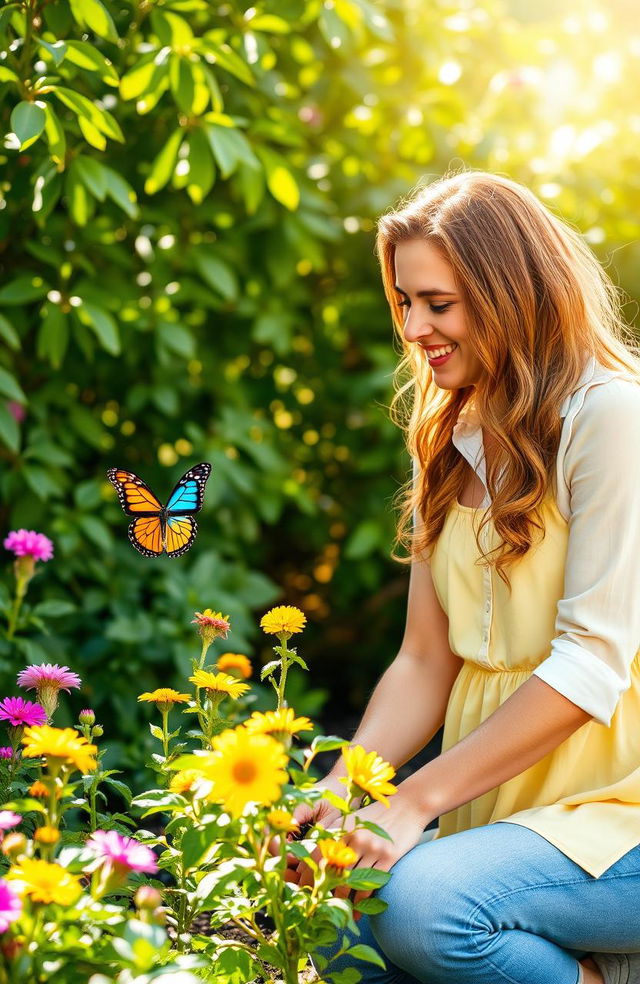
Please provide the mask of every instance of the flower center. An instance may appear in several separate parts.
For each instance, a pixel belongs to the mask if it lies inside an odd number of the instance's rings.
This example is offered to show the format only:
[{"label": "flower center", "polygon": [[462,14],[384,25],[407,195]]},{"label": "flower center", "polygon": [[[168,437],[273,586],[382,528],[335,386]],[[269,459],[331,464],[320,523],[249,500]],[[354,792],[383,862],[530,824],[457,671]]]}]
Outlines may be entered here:
[{"label": "flower center", "polygon": [[254,763],[249,760],[240,760],[234,764],[232,771],[233,777],[237,782],[247,784],[253,781],[257,775],[257,769]]}]

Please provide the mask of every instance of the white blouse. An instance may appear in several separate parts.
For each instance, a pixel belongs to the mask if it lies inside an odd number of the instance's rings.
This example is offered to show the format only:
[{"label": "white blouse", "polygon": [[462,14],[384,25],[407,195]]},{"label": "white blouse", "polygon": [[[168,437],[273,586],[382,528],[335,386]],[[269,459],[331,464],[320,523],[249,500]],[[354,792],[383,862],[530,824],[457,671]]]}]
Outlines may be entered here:
[{"label": "white blouse", "polygon": [[[556,463],[557,508],[569,525],[563,596],[557,605],[556,632],[549,655],[532,673],[593,716],[595,720],[608,727],[621,694],[630,686],[630,666],[640,647],[640,383],[627,372],[605,369],[591,357],[574,391],[565,398],[559,414],[564,418]],[[462,409],[451,439],[486,487],[482,507],[490,506],[481,427],[473,404]],[[417,461],[413,459],[414,481],[417,473]]]}]

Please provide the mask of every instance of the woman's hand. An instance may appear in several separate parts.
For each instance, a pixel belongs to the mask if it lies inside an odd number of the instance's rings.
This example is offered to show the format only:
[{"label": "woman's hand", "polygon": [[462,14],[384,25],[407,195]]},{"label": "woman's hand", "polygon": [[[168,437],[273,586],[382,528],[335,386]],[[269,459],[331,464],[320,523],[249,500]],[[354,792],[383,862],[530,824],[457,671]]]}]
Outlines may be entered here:
[{"label": "woman's hand", "polygon": [[[419,805],[407,791],[403,792],[401,783],[397,792],[390,798],[388,807],[377,801],[361,809],[346,819],[344,841],[358,853],[356,868],[376,868],[387,872],[394,864],[417,844],[426,826],[435,817],[425,813],[424,806]],[[354,829],[356,816],[361,820],[372,822],[384,829],[392,837],[391,842],[366,828]],[[313,872],[302,860],[298,865],[298,882],[301,886],[313,884]],[[355,906],[360,900],[370,896],[372,890],[356,892],[353,901]],[[351,890],[345,885],[334,889],[337,897],[347,897]],[[317,848],[312,855],[314,860],[319,861],[320,853]],[[339,824],[334,822],[332,830],[339,828]],[[355,913],[355,918],[359,919],[359,914]]]}]

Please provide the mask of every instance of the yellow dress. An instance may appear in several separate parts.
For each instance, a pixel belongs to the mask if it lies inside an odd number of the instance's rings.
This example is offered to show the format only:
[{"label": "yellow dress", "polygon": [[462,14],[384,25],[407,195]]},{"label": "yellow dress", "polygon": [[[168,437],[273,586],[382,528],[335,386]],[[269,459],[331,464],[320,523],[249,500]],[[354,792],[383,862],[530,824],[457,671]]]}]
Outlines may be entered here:
[{"label": "yellow dress", "polygon": [[[479,560],[473,527],[484,509],[452,504],[431,557],[431,570],[438,599],[449,620],[449,640],[452,650],[465,660],[451,692],[444,729],[443,752],[473,730],[503,703],[548,655],[554,635],[557,604],[562,595],[569,526],[551,495],[542,505],[546,536],[509,569],[513,595],[492,568]],[[498,820],[521,824],[539,833],[596,878],[640,841],[640,649],[630,667],[631,684],[621,695],[608,728],[592,719],[541,760],[515,778],[441,817],[437,838]],[[499,540],[490,520],[484,544],[495,547]]]}]

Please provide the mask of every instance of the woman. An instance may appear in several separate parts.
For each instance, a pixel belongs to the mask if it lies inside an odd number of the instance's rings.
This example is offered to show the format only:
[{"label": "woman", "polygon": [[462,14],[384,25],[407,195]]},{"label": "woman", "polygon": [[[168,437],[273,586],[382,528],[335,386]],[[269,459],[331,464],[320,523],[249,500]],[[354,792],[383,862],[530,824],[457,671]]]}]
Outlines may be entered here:
[{"label": "woman", "polygon": [[[376,687],[353,741],[399,767],[424,746],[444,723],[443,754],[400,783],[387,808],[376,802],[358,811],[361,818],[385,826],[392,843],[365,829],[347,835],[363,866],[393,871],[379,896],[389,903],[386,912],[359,920],[360,940],[381,952],[388,970],[342,956],[329,969],[357,966],[366,984],[578,984],[631,984],[640,978],[640,814],[640,358],[619,314],[616,290],[581,238],[520,184],[490,173],[466,171],[433,182],[379,220],[377,246],[385,292],[404,351],[399,373],[409,376],[394,397],[393,410],[408,400],[407,444],[415,472],[402,504],[398,541],[411,547],[407,623],[400,650]],[[342,793],[340,761],[321,784]],[[314,818],[331,827],[336,812],[322,800]],[[438,837],[421,842],[423,829],[439,816]],[[301,883],[310,881],[309,869],[299,869]]]}]

